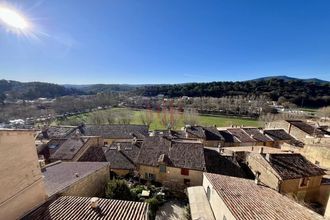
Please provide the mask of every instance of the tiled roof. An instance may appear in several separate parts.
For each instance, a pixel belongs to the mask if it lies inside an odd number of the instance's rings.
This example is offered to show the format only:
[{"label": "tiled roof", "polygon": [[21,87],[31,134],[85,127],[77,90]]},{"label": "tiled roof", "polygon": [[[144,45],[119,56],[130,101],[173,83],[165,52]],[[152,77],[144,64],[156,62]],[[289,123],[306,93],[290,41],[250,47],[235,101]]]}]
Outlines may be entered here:
[{"label": "tiled roof", "polygon": [[304,157],[300,154],[269,154],[269,158],[268,162],[272,167],[280,176],[283,180],[288,179],[296,179],[304,177],[316,176],[320,176],[325,174],[325,172],[320,168],[314,164],[309,161]]},{"label": "tiled roof", "polygon": [[148,127],[144,125],[121,125],[117,124],[115,125],[86,125],[83,127],[84,133],[84,135],[91,136],[100,136],[107,139],[129,139],[135,137],[139,139],[143,139],[146,136],[148,136]]},{"label": "tiled roof", "polygon": [[249,142],[256,142],[256,140],[255,140],[246,133],[245,133],[243,129],[237,128],[229,128],[231,129],[227,129],[227,131],[237,138],[239,141],[244,143]]},{"label": "tiled roof", "polygon": [[285,141],[292,140],[296,139],[289,134],[283,129],[270,129],[268,130],[264,130],[264,134],[268,135],[271,138],[275,141]]},{"label": "tiled roof", "polygon": [[153,166],[159,166],[159,161],[160,157],[167,158],[166,163],[168,166],[198,170],[205,171],[205,163],[203,147],[202,143],[196,142],[179,142],[166,138],[158,136],[146,138],[143,143],[137,161],[138,164]]},{"label": "tiled roof", "polygon": [[226,130],[219,130],[219,132],[224,139],[225,142],[230,143],[239,143],[240,141],[234,136]]},{"label": "tiled roof", "polygon": [[111,168],[116,169],[135,169],[135,166],[136,160],[140,151],[141,143],[137,141],[134,145],[132,142],[122,142],[118,143],[115,142],[108,147],[105,152],[105,156],[107,160],[110,164]]},{"label": "tiled roof", "polygon": [[296,219],[312,220],[323,219],[323,217],[304,207],[294,201],[270,188],[261,185],[257,185],[254,181],[241,178],[232,177],[209,173],[205,173],[205,177],[209,180],[217,194],[218,194],[234,217],[241,220],[253,220],[257,219],[268,220],[298,220]]},{"label": "tiled roof", "polygon": [[257,141],[262,142],[269,142],[273,140],[262,133],[260,131],[258,128],[243,128],[244,131],[251,137]]},{"label": "tiled roof", "polygon": [[107,219],[110,220],[146,220],[147,218],[148,207],[147,203],[141,202],[127,201],[121,200],[103,199],[99,198],[98,201],[99,209],[95,209],[91,208],[90,203],[90,197],[62,196],[53,201],[47,202],[26,216],[21,219],[26,220],[63,220],[67,219],[82,220],[90,220],[94,219],[103,220]]},{"label": "tiled roof", "polygon": [[205,162],[206,168],[206,172],[232,176],[241,177],[245,177],[245,173],[237,162],[233,157],[229,157],[221,156],[217,151],[217,150],[210,148],[204,148]]},{"label": "tiled roof", "polygon": [[53,160],[69,160],[73,159],[76,154],[80,151],[87,142],[89,140],[88,138],[84,138],[72,137],[68,139],[63,143],[60,146],[53,155],[51,155],[50,159]]},{"label": "tiled roof", "polygon": [[322,130],[318,129],[318,128],[304,122],[299,120],[287,120],[287,122],[303,131],[304,132],[310,135],[313,135],[322,136],[326,133]]},{"label": "tiled roof", "polygon": [[41,133],[38,135],[37,139],[45,139],[62,138],[66,138],[72,134],[78,128],[74,126],[50,126],[50,127],[43,129]]},{"label": "tiled roof", "polygon": [[58,163],[49,164],[46,168],[46,170],[42,173],[44,176],[46,190],[48,195],[50,196],[60,192],[75,182],[85,177],[106,166],[108,166],[108,162],[62,162]]},{"label": "tiled roof", "polygon": [[283,141],[291,145],[293,145],[299,147],[303,147],[304,145],[304,143],[296,139],[286,132],[285,130],[281,129],[272,129],[268,130],[264,130],[264,134],[265,134],[275,141]]},{"label": "tiled roof", "polygon": [[217,129],[216,127],[211,127],[193,126],[188,126],[190,127],[186,127],[186,132],[189,133],[198,138],[201,138],[207,140],[224,140],[224,139],[220,133]]},{"label": "tiled roof", "polygon": [[180,139],[186,139],[186,135],[185,135],[184,131],[167,130],[155,130],[154,133],[155,135],[164,136],[171,138]]},{"label": "tiled roof", "polygon": [[79,159],[78,161],[85,162],[83,161],[96,162],[105,162],[107,161],[105,156],[104,149],[102,147],[98,146],[90,146]]}]

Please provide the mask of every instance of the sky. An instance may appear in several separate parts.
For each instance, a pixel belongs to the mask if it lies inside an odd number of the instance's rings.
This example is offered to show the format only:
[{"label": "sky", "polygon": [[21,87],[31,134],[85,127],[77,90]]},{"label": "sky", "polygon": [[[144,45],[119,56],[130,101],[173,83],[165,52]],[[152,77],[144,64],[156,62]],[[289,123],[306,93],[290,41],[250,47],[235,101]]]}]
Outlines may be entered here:
[{"label": "sky", "polygon": [[16,0],[5,1],[0,0],[0,7],[9,7],[16,10],[25,17],[31,27],[24,33],[11,32],[4,24],[0,22],[0,79],[6,79],[22,81],[39,81],[66,84],[118,83],[137,84],[170,83],[221,81],[238,81],[267,76],[284,75],[301,78],[318,78],[330,81],[330,1],[326,0],[311,1],[297,0],[149,0]]}]

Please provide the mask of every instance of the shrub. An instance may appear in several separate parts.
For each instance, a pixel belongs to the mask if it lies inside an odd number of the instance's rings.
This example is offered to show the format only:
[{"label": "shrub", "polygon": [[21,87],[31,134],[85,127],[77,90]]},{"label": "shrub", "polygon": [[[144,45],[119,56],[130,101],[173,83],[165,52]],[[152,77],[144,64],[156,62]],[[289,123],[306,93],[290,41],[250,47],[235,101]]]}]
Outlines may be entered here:
[{"label": "shrub", "polygon": [[149,215],[150,219],[155,219],[156,213],[158,209],[161,204],[161,202],[156,198],[158,197],[155,197],[151,198],[144,201],[149,204]]},{"label": "shrub", "polygon": [[106,198],[112,199],[125,200],[133,200],[133,197],[129,188],[125,180],[120,180],[114,179],[107,182],[105,193],[106,194]]}]

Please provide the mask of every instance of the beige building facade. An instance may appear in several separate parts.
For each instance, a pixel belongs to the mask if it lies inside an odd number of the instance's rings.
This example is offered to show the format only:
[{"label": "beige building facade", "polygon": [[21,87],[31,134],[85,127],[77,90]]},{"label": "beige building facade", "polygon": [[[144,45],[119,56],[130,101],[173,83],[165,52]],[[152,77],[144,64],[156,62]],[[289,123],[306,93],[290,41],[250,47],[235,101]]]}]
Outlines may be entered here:
[{"label": "beige building facade", "polygon": [[0,182],[0,215],[1,219],[17,219],[30,210],[46,201],[47,197],[36,151],[34,139],[34,131],[20,130],[0,130],[0,171],[1,175]]},{"label": "beige building facade", "polygon": [[179,168],[167,166],[165,166],[164,170],[159,167],[155,167],[143,165],[139,165],[139,172],[142,179],[151,180],[153,180],[161,183],[170,187],[173,186],[173,187],[177,187],[184,188],[188,186],[198,186],[202,185],[203,177],[203,172],[201,171],[196,170]]}]

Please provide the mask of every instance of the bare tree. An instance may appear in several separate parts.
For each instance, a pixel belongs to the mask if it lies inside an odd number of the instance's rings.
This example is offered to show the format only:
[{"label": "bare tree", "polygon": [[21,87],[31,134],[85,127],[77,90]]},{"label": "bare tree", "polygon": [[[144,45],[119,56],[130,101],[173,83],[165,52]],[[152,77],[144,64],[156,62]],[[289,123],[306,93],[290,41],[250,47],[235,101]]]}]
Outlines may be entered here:
[{"label": "bare tree", "polygon": [[179,121],[180,115],[178,111],[174,109],[168,110],[166,109],[161,112],[161,124],[167,129],[175,129],[177,126]]},{"label": "bare tree", "polygon": [[197,110],[193,108],[188,108],[184,110],[183,119],[183,123],[184,121],[185,125],[194,125],[199,123],[199,115]]},{"label": "bare tree", "polygon": [[104,112],[103,115],[105,121],[109,124],[114,124],[116,120],[116,116],[113,111],[114,110],[108,110]]},{"label": "bare tree", "polygon": [[328,107],[323,107],[319,109],[318,108],[317,115],[326,121],[329,120],[330,116],[330,106],[326,106]]},{"label": "bare tree", "polygon": [[105,123],[105,120],[103,112],[99,111],[97,112],[95,112],[90,115],[89,119],[89,123],[93,124],[100,125]]},{"label": "bare tree", "polygon": [[140,119],[142,123],[143,124],[149,127],[150,127],[150,126],[153,122],[154,121],[153,112],[150,110],[145,110],[147,111],[140,112]]},{"label": "bare tree", "polygon": [[121,109],[121,110],[117,112],[117,122],[120,124],[130,124],[133,118],[132,112],[130,110],[126,109]]}]

